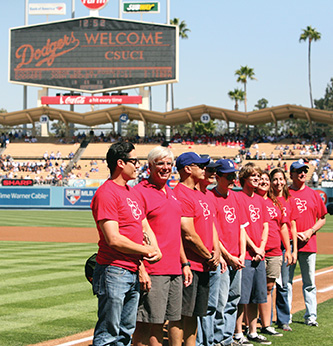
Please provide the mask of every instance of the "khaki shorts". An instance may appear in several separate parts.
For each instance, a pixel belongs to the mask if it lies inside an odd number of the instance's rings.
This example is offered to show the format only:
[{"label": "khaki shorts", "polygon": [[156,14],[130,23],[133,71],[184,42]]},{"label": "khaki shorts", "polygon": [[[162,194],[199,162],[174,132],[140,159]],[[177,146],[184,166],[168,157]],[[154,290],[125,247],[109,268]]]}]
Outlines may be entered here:
[{"label": "khaki shorts", "polygon": [[266,273],[267,278],[275,279],[279,278],[281,272],[282,260],[282,256],[274,256],[272,257],[265,257]]},{"label": "khaki shorts", "polygon": [[139,304],[137,317],[137,321],[140,322],[156,324],[163,324],[166,320],[173,321],[177,321],[181,319],[182,299],[183,280],[181,275],[150,275],[152,286],[150,292],[146,292],[141,291]]}]

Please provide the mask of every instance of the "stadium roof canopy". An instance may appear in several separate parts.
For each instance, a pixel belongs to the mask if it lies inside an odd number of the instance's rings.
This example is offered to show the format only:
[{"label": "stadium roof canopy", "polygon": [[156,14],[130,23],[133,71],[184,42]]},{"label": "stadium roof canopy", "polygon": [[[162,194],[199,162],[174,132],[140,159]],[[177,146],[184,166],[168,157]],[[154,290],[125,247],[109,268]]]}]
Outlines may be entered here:
[{"label": "stadium roof canopy", "polygon": [[218,119],[228,122],[232,122],[251,125],[256,125],[280,121],[286,120],[291,118],[307,120],[309,123],[314,122],[329,124],[333,124],[333,111],[327,111],[286,104],[279,106],[248,112],[237,111],[205,105],[200,105],[187,108],[174,110],[169,112],[159,112],[146,110],[122,105],[83,113],[45,106],[17,111],[8,113],[0,113],[0,124],[6,126],[12,126],[39,122],[42,115],[47,115],[51,121],[56,120],[62,121],[67,125],[70,123],[85,125],[89,127],[104,124],[117,122],[121,114],[126,113],[130,120],[138,120],[147,123],[154,123],[168,125],[175,125],[198,121],[203,113],[208,113],[212,120]]}]

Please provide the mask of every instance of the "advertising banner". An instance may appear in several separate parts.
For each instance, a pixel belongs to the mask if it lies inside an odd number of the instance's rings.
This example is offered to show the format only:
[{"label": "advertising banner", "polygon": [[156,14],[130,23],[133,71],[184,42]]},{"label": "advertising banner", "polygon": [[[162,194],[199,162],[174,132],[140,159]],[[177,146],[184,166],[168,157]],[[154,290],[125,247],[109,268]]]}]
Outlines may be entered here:
[{"label": "advertising banner", "polygon": [[64,191],[64,206],[83,207],[89,207],[92,199],[97,189],[98,188],[65,188]]},{"label": "advertising banner", "polygon": [[66,4],[64,3],[29,3],[29,14],[32,15],[65,15],[66,13]]},{"label": "advertising banner", "polygon": [[41,96],[41,103],[46,105],[53,104],[58,104],[62,105],[69,104],[77,105],[96,104],[103,104],[107,105],[116,104],[142,104],[142,96],[126,96],[121,95],[117,96]]},{"label": "advertising banner", "polygon": [[15,207],[22,206],[36,207],[41,206],[50,206],[51,194],[50,189],[46,188],[31,188],[27,187],[23,188],[16,187],[12,188],[0,188],[0,206],[11,206]]},{"label": "advertising banner", "polygon": [[10,29],[10,62],[9,81],[14,83],[49,87],[93,93],[132,88],[147,85],[153,85],[178,82],[178,27],[164,24],[155,24],[117,19],[111,19],[100,17],[85,17],[81,18],[15,28]]},{"label": "advertising banner", "polygon": [[136,13],[140,12],[159,13],[160,9],[159,2],[124,2],[123,5],[123,13]]}]

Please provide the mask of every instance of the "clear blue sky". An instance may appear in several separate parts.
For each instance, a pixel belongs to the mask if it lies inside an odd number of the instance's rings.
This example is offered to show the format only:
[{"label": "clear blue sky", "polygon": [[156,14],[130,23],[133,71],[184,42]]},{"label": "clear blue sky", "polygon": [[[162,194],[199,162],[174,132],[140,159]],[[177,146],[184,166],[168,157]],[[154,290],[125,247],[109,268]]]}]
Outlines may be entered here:
[{"label": "clear blue sky", "polygon": [[[314,100],[323,97],[327,85],[333,75],[333,0],[282,0],[278,1],[262,0],[171,0],[171,18],[177,17],[185,21],[190,29],[189,39],[180,41],[180,82],[174,85],[175,99],[175,107],[181,108],[204,104],[233,110],[234,104],[227,95],[229,91],[241,86],[236,82],[235,70],[244,65],[254,68],[257,81],[248,82],[248,110],[252,110],[257,101],[264,97],[269,101],[269,107],[288,103],[310,107],[308,84],[307,59],[307,43],[299,43],[299,37],[303,28],[310,25],[318,30],[322,35],[322,40],[312,43],[312,84]],[[0,56],[0,107],[10,112],[23,109],[23,87],[8,82],[8,44],[9,28],[24,25],[24,0],[2,1],[0,29],[2,52]],[[152,88],[153,98],[153,110],[165,112],[165,86],[157,86]],[[166,19],[165,5],[167,0],[160,0],[161,14],[143,14],[143,21],[165,23]],[[67,3],[67,16],[49,16],[49,21],[71,19],[71,0],[35,0],[29,2],[44,3]],[[100,12],[100,16],[114,18],[118,18],[118,0],[109,0],[108,5]],[[36,107],[38,87],[28,87],[28,108]],[[76,0],[76,17],[89,16],[89,10],[84,7],[80,0]],[[29,24],[45,22],[46,16],[29,16]],[[140,14],[125,14],[124,19],[140,20]],[[77,106],[75,110],[85,112],[84,106]],[[130,90],[130,94],[136,95],[139,90]],[[58,91],[52,90],[49,94],[54,95]],[[241,104],[240,111],[245,108]]]}]

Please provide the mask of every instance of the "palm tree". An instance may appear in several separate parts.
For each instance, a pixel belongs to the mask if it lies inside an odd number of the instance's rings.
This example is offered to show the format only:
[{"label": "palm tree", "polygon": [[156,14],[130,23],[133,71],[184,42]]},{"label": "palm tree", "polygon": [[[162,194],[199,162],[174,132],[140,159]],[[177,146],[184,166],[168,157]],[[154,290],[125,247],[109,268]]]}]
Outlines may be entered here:
[{"label": "palm tree", "polygon": [[229,91],[228,94],[229,98],[235,101],[235,111],[238,111],[239,104],[237,103],[244,101],[245,96],[245,92],[243,90],[236,88],[232,91]]},{"label": "palm tree", "polygon": [[308,40],[309,43],[308,48],[308,70],[309,86],[310,100],[311,104],[311,108],[313,108],[312,88],[311,83],[311,43],[312,41],[316,41],[321,39],[321,33],[316,30],[317,29],[310,27],[312,26],[307,26],[307,28],[306,29],[302,29],[303,31],[301,35],[300,34],[299,42]]},{"label": "palm tree", "polygon": [[170,23],[171,25],[175,25],[179,27],[179,34],[180,38],[185,39],[189,38],[188,37],[187,33],[192,31],[187,27],[187,26],[186,22],[184,20],[182,21],[181,22],[179,18],[173,18],[175,19],[170,19]]},{"label": "palm tree", "polygon": [[240,82],[244,84],[244,94],[245,92],[244,98],[245,112],[247,112],[247,94],[246,87],[248,79],[252,80],[256,80],[255,76],[254,78],[255,72],[254,74],[254,69],[247,66],[247,65],[245,66],[241,66],[240,69],[239,69],[235,71],[235,75],[238,76],[237,81],[238,82]]},{"label": "palm tree", "polygon": [[[179,37],[182,39],[188,39],[188,35],[187,33],[192,31],[187,27],[187,26],[186,22],[184,20],[182,21],[181,22],[179,18],[173,18],[175,19],[170,19],[170,24],[178,26],[179,30]],[[171,96],[172,110],[174,110],[174,97],[173,84],[171,84]]]}]

